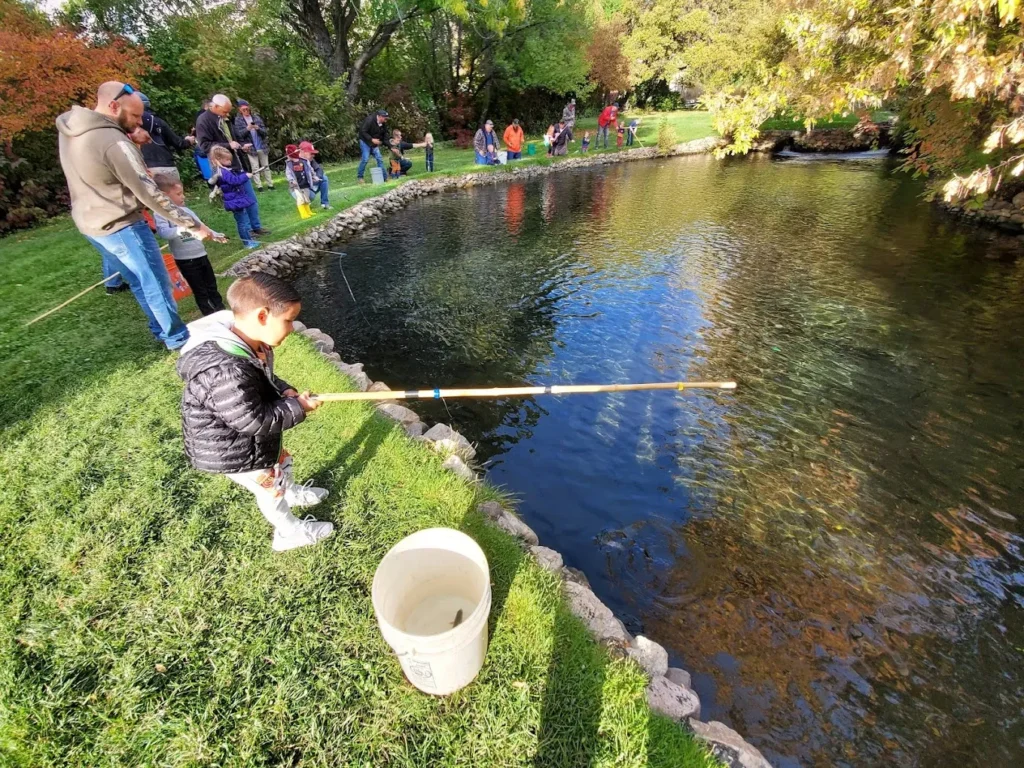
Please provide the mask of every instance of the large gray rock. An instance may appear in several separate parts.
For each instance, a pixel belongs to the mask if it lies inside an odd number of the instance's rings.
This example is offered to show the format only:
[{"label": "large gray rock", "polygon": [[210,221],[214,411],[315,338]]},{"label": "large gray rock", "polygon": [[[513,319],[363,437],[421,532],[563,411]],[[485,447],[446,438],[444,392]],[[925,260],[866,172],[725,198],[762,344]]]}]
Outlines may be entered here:
[{"label": "large gray rock", "polygon": [[501,504],[495,501],[487,501],[479,504],[476,510],[493,521],[497,521],[505,512],[505,511]]},{"label": "large gray rock", "polygon": [[419,418],[415,412],[401,405],[394,403],[384,403],[377,405],[377,410],[381,413],[405,426],[418,422]]},{"label": "large gray rock", "polygon": [[528,545],[537,546],[539,542],[537,535],[529,526],[516,516],[504,509],[502,513],[495,521],[498,527],[502,529],[525,542]]},{"label": "large gray rock", "polygon": [[563,577],[567,580],[584,586],[590,589],[590,583],[584,572],[570,566],[563,566]]},{"label": "large gray rock", "polygon": [[355,385],[358,390],[364,392],[368,390],[372,383],[368,376],[362,371],[362,364],[353,364],[335,363],[338,370],[352,379]]},{"label": "large gray rock", "polygon": [[307,329],[307,326],[300,321],[295,320],[292,324],[294,332],[301,333]]},{"label": "large gray rock", "polygon": [[409,437],[421,437],[426,429],[426,425],[422,422],[417,421],[411,424],[407,424],[404,428],[406,433]]},{"label": "large gray rock", "polygon": [[686,671],[680,668],[669,667],[665,675],[671,682],[686,688],[692,688],[692,682],[690,674]]},{"label": "large gray rock", "polygon": [[589,588],[571,581],[565,581],[564,588],[570,610],[583,621],[595,638],[601,642],[613,644],[623,647],[629,645],[631,639],[622,622],[616,618],[609,608],[603,604]]},{"label": "large gray rock", "polygon": [[697,737],[706,743],[713,755],[730,768],[772,768],[772,766],[756,748],[744,740],[738,733],[721,722],[715,721],[704,723],[692,718],[689,723]]},{"label": "large gray rock", "polygon": [[456,455],[451,455],[442,463],[442,467],[472,484],[478,483],[478,479],[474,472],[470,469],[462,459]]},{"label": "large gray rock", "polygon": [[536,545],[530,547],[529,550],[538,564],[543,568],[559,575],[564,564],[561,554],[556,551],[546,547]]},{"label": "large gray rock", "polygon": [[466,438],[446,424],[437,424],[424,433],[424,437],[434,442],[436,451],[445,454],[456,454],[466,461],[471,461],[476,455],[475,450]]},{"label": "large gray rock", "polygon": [[679,722],[686,722],[688,718],[697,718],[700,714],[700,701],[696,694],[691,690],[678,685],[663,677],[656,677],[651,680],[646,689],[649,706],[653,711],[671,718]]},{"label": "large gray rock", "polygon": [[1012,198],[1012,205],[1017,208],[1024,209],[1024,192],[1020,192]]},{"label": "large gray rock", "polygon": [[627,649],[628,656],[632,658],[653,678],[665,676],[668,670],[668,653],[661,645],[641,635],[636,637],[632,646]]}]

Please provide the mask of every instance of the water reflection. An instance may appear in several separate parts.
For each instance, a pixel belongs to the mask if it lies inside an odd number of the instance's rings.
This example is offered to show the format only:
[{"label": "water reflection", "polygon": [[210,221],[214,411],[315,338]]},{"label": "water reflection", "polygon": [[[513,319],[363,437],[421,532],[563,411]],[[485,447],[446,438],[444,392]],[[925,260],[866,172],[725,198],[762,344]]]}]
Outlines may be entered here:
[{"label": "water reflection", "polygon": [[365,319],[354,311],[335,262],[328,260],[302,278],[306,320],[334,334],[343,357],[365,361],[371,374],[395,387],[736,377],[744,385],[733,395],[659,393],[515,401],[455,401],[418,408],[428,418],[454,422],[493,463],[488,475],[520,496],[524,514],[541,536],[587,572],[599,593],[638,630],[663,642],[695,675],[709,715],[742,730],[779,764],[834,765],[1011,765],[1024,758],[1022,490],[1021,341],[1024,336],[1024,263],[1006,260],[1007,249],[957,227],[919,201],[917,185],[875,163],[718,162],[696,158],[552,176],[533,182],[422,201],[347,248],[346,271]]}]

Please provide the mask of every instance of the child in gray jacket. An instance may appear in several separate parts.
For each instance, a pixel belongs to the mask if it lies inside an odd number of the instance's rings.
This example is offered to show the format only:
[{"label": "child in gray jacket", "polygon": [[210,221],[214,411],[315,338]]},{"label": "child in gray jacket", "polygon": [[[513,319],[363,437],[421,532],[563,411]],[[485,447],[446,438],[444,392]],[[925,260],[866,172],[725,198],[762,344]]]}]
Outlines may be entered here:
[{"label": "child in gray jacket", "polygon": [[[192,291],[198,307],[204,316],[226,309],[219,291],[214,272],[203,243],[175,224],[155,213],[156,234],[167,240],[176,265]],[[170,176],[157,175],[154,180],[159,188],[172,202],[194,218],[197,223],[201,223],[199,217],[190,209],[185,206],[183,187],[180,181]],[[213,240],[226,243],[227,239],[223,234],[214,232]]]}]

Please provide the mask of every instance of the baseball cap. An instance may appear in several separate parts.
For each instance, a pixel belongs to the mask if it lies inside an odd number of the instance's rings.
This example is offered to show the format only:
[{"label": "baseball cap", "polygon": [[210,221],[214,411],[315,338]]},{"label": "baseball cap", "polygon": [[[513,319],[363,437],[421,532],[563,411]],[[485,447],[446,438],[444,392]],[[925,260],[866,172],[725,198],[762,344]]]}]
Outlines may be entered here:
[{"label": "baseball cap", "polygon": [[493,121],[490,119],[488,119],[485,123],[485,125],[489,125],[493,126]]},{"label": "baseball cap", "polygon": [[247,107],[249,106],[249,102],[244,99],[239,99],[238,102],[238,106],[243,107]]},{"label": "baseball cap", "polygon": [[314,146],[310,141],[302,141],[299,145],[299,150],[305,152],[309,152],[315,154],[319,152],[314,148]]},{"label": "baseball cap", "polygon": [[381,109],[376,112],[377,115],[386,118],[390,117],[389,116],[388,112],[385,110]]},{"label": "baseball cap", "polygon": [[151,106],[149,98],[143,93],[139,91],[134,91],[139,97],[143,103],[145,108],[150,108]]}]

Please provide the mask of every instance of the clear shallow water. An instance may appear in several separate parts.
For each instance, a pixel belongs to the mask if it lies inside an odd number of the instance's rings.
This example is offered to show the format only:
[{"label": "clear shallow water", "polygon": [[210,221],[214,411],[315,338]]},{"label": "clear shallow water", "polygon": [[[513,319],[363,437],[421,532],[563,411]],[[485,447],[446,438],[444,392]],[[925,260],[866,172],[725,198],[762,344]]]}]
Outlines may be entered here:
[{"label": "clear shallow water", "polygon": [[645,393],[414,405],[427,419],[450,422],[476,443],[490,479],[518,495],[524,517],[546,543],[588,574],[596,591],[631,627],[661,642],[694,676],[708,719],[721,719],[741,731],[778,765],[1024,765],[1024,445],[1024,266],[1004,246],[959,227],[920,201],[920,187],[878,162],[751,159],[727,164],[702,157],[570,173],[419,201],[346,248],[345,271],[359,304],[355,311],[333,256],[296,281],[305,298],[303,320],[334,335],[343,359],[364,361],[371,376],[398,387],[736,378],[741,388],[732,394]]}]

